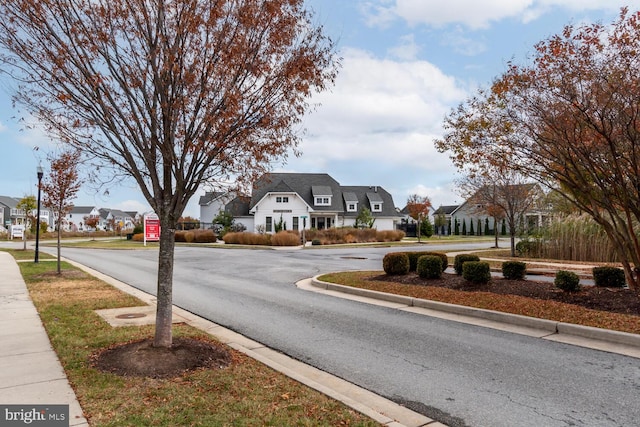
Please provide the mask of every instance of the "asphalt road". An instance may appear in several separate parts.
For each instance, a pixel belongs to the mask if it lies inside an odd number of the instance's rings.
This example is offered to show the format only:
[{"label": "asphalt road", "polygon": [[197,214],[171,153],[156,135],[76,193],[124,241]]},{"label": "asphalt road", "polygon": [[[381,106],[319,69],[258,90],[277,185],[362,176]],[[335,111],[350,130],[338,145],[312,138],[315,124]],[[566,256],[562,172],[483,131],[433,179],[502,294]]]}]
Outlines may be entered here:
[{"label": "asphalt road", "polygon": [[[174,278],[174,303],[179,306],[298,359],[400,403],[451,426],[497,427],[532,426],[640,426],[640,360],[632,358],[360,303],[301,290],[295,287],[295,281],[321,273],[346,270],[380,270],[383,254],[394,249],[366,248],[350,249],[259,250],[178,247],[176,251]],[[155,295],[157,250],[118,251],[63,248],[63,255]],[[447,244],[446,251],[460,249]],[[429,250],[439,249],[430,245]]]}]

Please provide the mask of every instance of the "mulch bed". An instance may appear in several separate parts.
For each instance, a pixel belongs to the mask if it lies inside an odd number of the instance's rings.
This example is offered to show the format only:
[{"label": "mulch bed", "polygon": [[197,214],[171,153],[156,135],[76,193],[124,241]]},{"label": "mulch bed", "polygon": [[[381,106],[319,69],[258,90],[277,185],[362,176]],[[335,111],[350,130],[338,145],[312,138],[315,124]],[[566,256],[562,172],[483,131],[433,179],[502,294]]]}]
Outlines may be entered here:
[{"label": "mulch bed", "polygon": [[208,342],[187,338],[173,338],[173,346],[169,349],[154,347],[152,337],[145,340],[116,345],[92,356],[94,367],[100,370],[122,376],[158,378],[168,378],[180,375],[186,372],[202,368],[219,369],[226,367],[231,363],[231,354],[222,345],[212,342]]},{"label": "mulch bed", "polygon": [[406,275],[388,275],[384,274],[370,277],[370,280],[404,284],[409,285],[439,287],[462,291],[475,292],[486,292],[504,295],[515,295],[542,300],[549,300],[576,305],[595,310],[640,316],[640,295],[630,289],[612,288],[604,288],[592,286],[583,286],[579,292],[565,292],[555,287],[552,283],[529,280],[512,280],[501,278],[492,278],[488,284],[474,284],[455,274],[444,273],[441,279],[422,279],[415,273],[410,273]]}]

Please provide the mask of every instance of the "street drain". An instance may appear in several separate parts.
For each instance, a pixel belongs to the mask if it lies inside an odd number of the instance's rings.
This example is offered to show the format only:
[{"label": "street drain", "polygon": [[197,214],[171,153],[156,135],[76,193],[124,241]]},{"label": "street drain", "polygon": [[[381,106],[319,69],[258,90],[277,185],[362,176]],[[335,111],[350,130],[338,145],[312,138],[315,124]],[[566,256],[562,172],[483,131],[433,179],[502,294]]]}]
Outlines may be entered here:
[{"label": "street drain", "polygon": [[118,315],[115,317],[118,319],[130,319],[146,317],[146,314],[142,313],[128,313],[124,314]]}]

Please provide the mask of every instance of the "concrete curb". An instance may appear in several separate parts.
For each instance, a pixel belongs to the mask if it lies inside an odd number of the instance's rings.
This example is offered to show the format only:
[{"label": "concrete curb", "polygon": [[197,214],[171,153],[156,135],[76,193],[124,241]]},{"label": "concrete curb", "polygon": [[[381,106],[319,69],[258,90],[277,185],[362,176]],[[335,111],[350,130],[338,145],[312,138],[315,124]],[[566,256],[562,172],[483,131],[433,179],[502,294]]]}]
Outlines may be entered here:
[{"label": "concrete curb", "polygon": [[403,304],[410,307],[418,307],[499,322],[507,324],[542,330],[554,334],[574,336],[640,348],[640,335],[591,327],[535,318],[531,317],[445,303],[399,295],[386,293],[330,283],[322,281],[316,276],[311,279],[311,284],[318,288],[363,297],[372,298],[393,303]]}]

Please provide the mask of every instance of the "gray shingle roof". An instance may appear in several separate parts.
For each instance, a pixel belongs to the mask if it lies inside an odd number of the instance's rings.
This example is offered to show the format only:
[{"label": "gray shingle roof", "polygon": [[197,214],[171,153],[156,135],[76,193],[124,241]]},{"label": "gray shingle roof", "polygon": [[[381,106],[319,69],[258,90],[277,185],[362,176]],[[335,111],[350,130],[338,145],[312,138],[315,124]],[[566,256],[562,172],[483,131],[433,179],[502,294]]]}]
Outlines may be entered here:
[{"label": "gray shingle roof", "polygon": [[[309,173],[270,173],[262,176],[254,185],[250,206],[251,209],[270,192],[291,192],[296,193],[311,207],[317,211],[330,211],[343,212],[342,192],[339,183],[327,174]],[[331,206],[315,206],[314,201],[313,187],[321,187],[322,196],[331,196]]]},{"label": "gray shingle roof", "polygon": [[226,193],[220,192],[206,192],[205,195],[200,197],[199,201],[199,205],[201,206],[205,206],[207,205],[217,198],[225,194]]},{"label": "gray shingle roof", "polygon": [[[327,174],[299,173],[271,173],[263,176],[254,185],[250,206],[250,210],[270,192],[295,192],[312,208],[316,211],[326,211],[342,213],[346,216],[356,217],[359,212],[346,212],[346,202],[358,202],[358,211],[364,207],[371,209],[371,203],[382,203],[382,212],[372,212],[373,216],[388,217],[401,217],[396,210],[391,194],[379,186],[341,186],[337,181]],[[316,196],[321,197],[331,196],[331,206],[316,206],[314,202]]]}]

